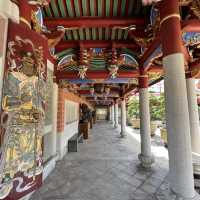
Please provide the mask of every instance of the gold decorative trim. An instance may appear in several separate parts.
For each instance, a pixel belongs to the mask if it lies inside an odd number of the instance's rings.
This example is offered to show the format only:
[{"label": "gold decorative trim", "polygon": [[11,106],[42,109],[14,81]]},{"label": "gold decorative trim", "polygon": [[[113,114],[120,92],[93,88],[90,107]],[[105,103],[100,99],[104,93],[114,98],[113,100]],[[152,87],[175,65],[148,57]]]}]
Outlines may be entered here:
[{"label": "gold decorative trim", "polygon": [[171,18],[178,18],[180,21],[181,18],[179,14],[175,13],[173,14],[171,14],[163,18],[160,22],[160,26],[166,21]]},{"label": "gold decorative trim", "polygon": [[20,16],[20,21],[24,23],[31,29],[31,25],[25,18],[21,17]]},{"label": "gold decorative trim", "polygon": [[140,75],[139,78],[143,78],[147,77],[148,79],[148,75]]}]

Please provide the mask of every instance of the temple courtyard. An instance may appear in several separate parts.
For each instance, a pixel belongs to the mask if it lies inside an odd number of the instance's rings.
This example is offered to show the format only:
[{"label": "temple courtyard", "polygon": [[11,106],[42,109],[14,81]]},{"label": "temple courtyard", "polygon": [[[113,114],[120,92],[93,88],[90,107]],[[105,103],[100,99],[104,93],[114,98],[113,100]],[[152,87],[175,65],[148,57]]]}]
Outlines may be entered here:
[{"label": "temple courtyard", "polygon": [[72,200],[147,200],[162,199],[162,195],[159,194],[162,188],[167,186],[163,182],[168,173],[168,165],[167,150],[163,147],[161,142],[155,136],[152,140],[152,150],[155,156],[156,161],[151,170],[146,170],[139,165],[138,154],[140,151],[140,145],[139,140],[140,136],[138,131],[127,126],[127,134],[126,138],[120,138],[119,129],[114,129],[111,123],[107,122],[98,122],[92,129],[89,139],[79,144],[77,153],[68,153],[64,158],[64,159],[58,162],[55,169],[45,181],[42,187],[34,193],[32,200],[59,200],[61,199]]}]

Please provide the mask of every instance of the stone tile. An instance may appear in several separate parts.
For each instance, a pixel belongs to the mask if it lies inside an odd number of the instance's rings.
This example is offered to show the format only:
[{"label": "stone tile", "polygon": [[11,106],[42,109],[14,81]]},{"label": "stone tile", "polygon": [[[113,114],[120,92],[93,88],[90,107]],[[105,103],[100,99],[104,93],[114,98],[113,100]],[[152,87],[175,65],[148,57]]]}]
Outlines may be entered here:
[{"label": "stone tile", "polygon": [[62,161],[57,162],[56,168],[53,172],[45,181],[42,187],[33,195],[32,200],[156,200],[154,194],[160,186],[167,173],[168,165],[167,160],[161,159],[157,159],[157,162],[152,170],[148,171],[145,170],[139,166],[139,162],[137,156],[140,151],[140,144],[132,136],[128,135],[124,140],[119,137],[119,130],[113,129],[108,123],[100,122],[94,126],[89,139],[82,144],[79,144],[78,153],[67,154]]},{"label": "stone tile", "polygon": [[143,191],[139,189],[135,191],[131,198],[133,200],[146,200],[148,198],[149,194],[148,193]]},{"label": "stone tile", "polygon": [[163,180],[158,178],[152,177],[148,178],[145,182],[145,184],[149,184],[155,186],[155,187],[159,187],[163,181]]},{"label": "stone tile", "polygon": [[140,188],[141,190],[150,194],[154,194],[156,191],[157,189],[158,188],[150,184],[146,183],[144,183]]}]

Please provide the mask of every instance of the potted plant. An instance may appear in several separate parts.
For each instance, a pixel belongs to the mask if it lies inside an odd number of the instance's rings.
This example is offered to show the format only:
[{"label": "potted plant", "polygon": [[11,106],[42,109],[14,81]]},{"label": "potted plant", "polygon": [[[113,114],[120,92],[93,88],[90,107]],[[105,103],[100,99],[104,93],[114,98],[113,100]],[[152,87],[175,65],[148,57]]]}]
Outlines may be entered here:
[{"label": "potted plant", "polygon": [[161,131],[161,139],[163,140],[165,148],[166,147],[168,146],[167,142],[168,144],[167,137],[167,133],[166,126],[165,122],[163,122],[162,127],[160,131]]},{"label": "potted plant", "polygon": [[[159,96],[153,95],[155,94],[150,94],[149,98],[150,102],[150,106],[151,124],[151,136],[155,135],[155,132],[158,126],[159,122],[163,121],[165,118],[165,108],[164,99],[164,95],[162,92]],[[139,98],[136,96],[131,99],[130,100],[128,104],[128,114],[129,122],[131,119],[133,128],[138,129],[140,128],[139,109]]]}]

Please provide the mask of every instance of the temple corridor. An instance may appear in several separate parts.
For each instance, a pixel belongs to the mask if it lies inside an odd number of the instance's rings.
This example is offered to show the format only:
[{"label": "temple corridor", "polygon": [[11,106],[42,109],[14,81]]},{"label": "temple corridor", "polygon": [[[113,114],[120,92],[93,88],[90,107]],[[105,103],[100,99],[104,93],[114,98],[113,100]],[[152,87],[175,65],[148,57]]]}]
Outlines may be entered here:
[{"label": "temple corridor", "polygon": [[[156,157],[156,161],[151,170],[146,172],[143,168],[139,167],[138,153],[140,152],[140,143],[131,135],[139,136],[137,132],[132,129],[128,127],[127,130],[128,133],[126,138],[120,138],[119,129],[113,129],[111,122],[100,122],[95,123],[88,140],[84,140],[84,142],[79,144],[77,153],[69,153],[65,155],[64,159],[58,162],[55,169],[45,181],[43,185],[33,196],[32,200],[57,200],[61,199],[72,200],[148,200],[158,199],[153,195],[162,184],[164,177],[166,177],[168,169],[168,162],[167,158],[161,157]],[[160,146],[153,139],[152,143],[153,151],[161,151],[159,148],[165,148]]]},{"label": "temple corridor", "polygon": [[200,0],[0,0],[0,139],[0,200],[147,200],[200,200],[200,11]]}]

